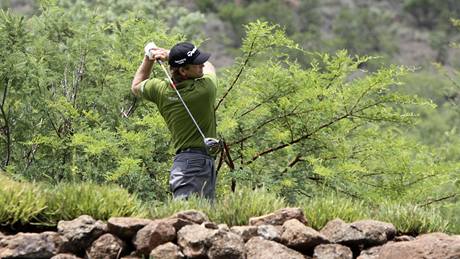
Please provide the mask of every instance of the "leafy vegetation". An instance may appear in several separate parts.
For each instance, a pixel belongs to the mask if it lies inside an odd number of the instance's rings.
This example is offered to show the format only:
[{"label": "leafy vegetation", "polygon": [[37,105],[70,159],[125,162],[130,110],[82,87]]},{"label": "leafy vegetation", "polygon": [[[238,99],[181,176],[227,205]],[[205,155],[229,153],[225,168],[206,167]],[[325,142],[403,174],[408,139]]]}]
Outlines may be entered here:
[{"label": "leafy vegetation", "polygon": [[[171,202],[167,182],[171,155],[169,134],[159,113],[153,105],[134,98],[128,89],[142,56],[143,45],[151,40],[166,48],[181,40],[191,40],[198,44],[205,42],[200,29],[206,20],[203,14],[176,7],[159,0],[139,1],[42,0],[39,10],[26,18],[8,10],[0,12],[0,172],[22,182],[18,183],[6,179],[1,196],[4,210],[0,214],[0,222],[10,225],[31,223],[50,224],[86,213],[102,219],[115,215],[146,215],[162,217],[185,208],[201,209],[216,221],[232,225],[245,224],[249,217],[263,214],[284,206],[300,204],[315,228],[321,228],[328,220],[338,217],[348,221],[371,217],[392,222],[404,233],[439,231],[458,232],[460,150],[457,70],[446,77],[440,72],[387,64],[396,50],[391,29],[383,25],[395,18],[365,8],[343,9],[332,24],[337,38],[330,41],[319,37],[320,20],[317,11],[320,1],[302,1],[296,10],[308,11],[311,15],[283,15],[291,10],[280,1],[247,2],[218,5],[211,0],[199,3],[201,11],[215,11],[221,18],[231,20],[240,40],[232,45],[240,49],[233,65],[219,71],[219,98],[216,106],[219,132],[228,144],[230,155],[219,170],[218,199],[215,205],[196,199],[185,202]],[[443,28],[449,1],[438,11],[427,8],[436,1],[404,1],[404,10],[415,17],[430,19],[419,13],[434,12],[430,26],[414,18],[425,29]],[[443,47],[453,34],[450,30],[442,37],[433,32],[432,37]],[[437,61],[444,65],[448,60],[440,54]],[[144,209],[139,199],[155,206]],[[156,66],[152,76],[163,75]],[[348,49],[331,52],[335,48]]]},{"label": "leafy vegetation", "polygon": [[147,216],[146,211],[141,202],[134,196],[130,194],[125,190],[114,185],[98,185],[90,183],[84,183],[74,184],[64,183],[53,186],[38,183],[16,182],[4,176],[0,176],[0,178],[3,184],[0,188],[0,221],[3,226],[25,225],[29,224],[40,225],[48,225],[55,226],[59,220],[69,220],[85,214],[93,216],[95,218],[105,220],[113,216]]}]

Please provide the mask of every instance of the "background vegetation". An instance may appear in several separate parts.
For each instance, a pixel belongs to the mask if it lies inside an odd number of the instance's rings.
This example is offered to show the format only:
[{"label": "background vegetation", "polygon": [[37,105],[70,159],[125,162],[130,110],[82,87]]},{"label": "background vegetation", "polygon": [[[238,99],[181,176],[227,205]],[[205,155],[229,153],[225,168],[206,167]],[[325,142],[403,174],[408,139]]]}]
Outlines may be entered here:
[{"label": "background vegetation", "polygon": [[[3,224],[50,224],[85,213],[104,219],[113,215],[147,215],[158,217],[186,207],[202,208],[212,219],[232,225],[245,223],[248,217],[262,214],[283,206],[302,206],[313,226],[319,228],[335,217],[351,220],[370,217],[392,222],[404,233],[435,231],[460,232],[459,211],[460,136],[458,132],[460,121],[457,47],[459,22],[454,19],[459,10],[453,1],[379,1],[366,5],[355,2],[346,6],[335,1],[200,1],[175,4],[161,0],[125,1],[42,0],[36,2],[2,1],[0,16],[0,148],[1,173],[8,178],[1,190],[3,209],[0,219]],[[168,172],[172,155],[169,134],[154,105],[134,98],[128,88],[141,59],[144,43],[151,41],[168,48],[179,40],[189,40],[213,50],[213,61],[219,66],[218,131],[230,147],[230,156],[220,168],[217,210],[199,199],[185,203],[170,203],[167,185]],[[87,199],[72,199],[75,193],[88,195]],[[10,207],[13,201],[25,204],[16,208]],[[163,75],[156,67],[152,76]]]}]

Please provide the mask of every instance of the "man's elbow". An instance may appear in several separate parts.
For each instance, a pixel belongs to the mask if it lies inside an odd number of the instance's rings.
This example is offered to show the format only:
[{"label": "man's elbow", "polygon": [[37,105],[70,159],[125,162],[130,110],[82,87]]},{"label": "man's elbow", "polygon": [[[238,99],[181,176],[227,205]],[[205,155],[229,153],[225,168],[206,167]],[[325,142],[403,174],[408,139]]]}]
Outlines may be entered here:
[{"label": "man's elbow", "polygon": [[131,86],[131,91],[135,96],[139,97],[140,95],[140,84],[135,84],[133,81],[133,84]]}]

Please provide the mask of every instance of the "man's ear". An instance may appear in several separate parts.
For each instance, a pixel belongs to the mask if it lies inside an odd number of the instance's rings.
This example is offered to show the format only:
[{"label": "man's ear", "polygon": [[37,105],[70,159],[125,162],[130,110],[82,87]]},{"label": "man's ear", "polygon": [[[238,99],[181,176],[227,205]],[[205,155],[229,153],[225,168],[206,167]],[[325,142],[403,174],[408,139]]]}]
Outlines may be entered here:
[{"label": "man's ear", "polygon": [[179,67],[178,71],[180,75],[184,77],[185,75],[186,77],[186,68],[184,67]]}]

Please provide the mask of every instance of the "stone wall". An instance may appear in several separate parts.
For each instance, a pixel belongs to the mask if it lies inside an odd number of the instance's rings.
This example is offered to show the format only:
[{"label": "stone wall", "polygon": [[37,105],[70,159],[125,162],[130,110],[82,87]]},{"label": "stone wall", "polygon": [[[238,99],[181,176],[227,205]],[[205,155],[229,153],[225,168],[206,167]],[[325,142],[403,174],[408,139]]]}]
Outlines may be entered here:
[{"label": "stone wall", "polygon": [[19,233],[12,235],[0,234],[0,258],[51,258],[56,259],[89,258],[122,258],[126,259],[145,258],[177,259],[182,258],[246,258],[250,259],[275,258],[313,258],[336,259],[356,258],[363,259],[392,258],[431,258],[435,259],[450,258],[460,258],[460,236],[451,236],[441,233],[426,234],[417,237],[405,236],[397,236],[397,231],[392,224],[371,220],[364,220],[348,223],[338,219],[331,221],[322,229],[318,231],[308,226],[308,221],[300,208],[285,208],[264,216],[249,218],[249,225],[228,227],[227,225],[210,222],[207,216],[201,212],[192,210],[180,212],[168,218],[152,220],[148,219],[116,217],[109,219],[107,223],[95,220],[89,216],[85,215],[71,221],[59,221],[56,231],[48,231],[40,233]]}]

